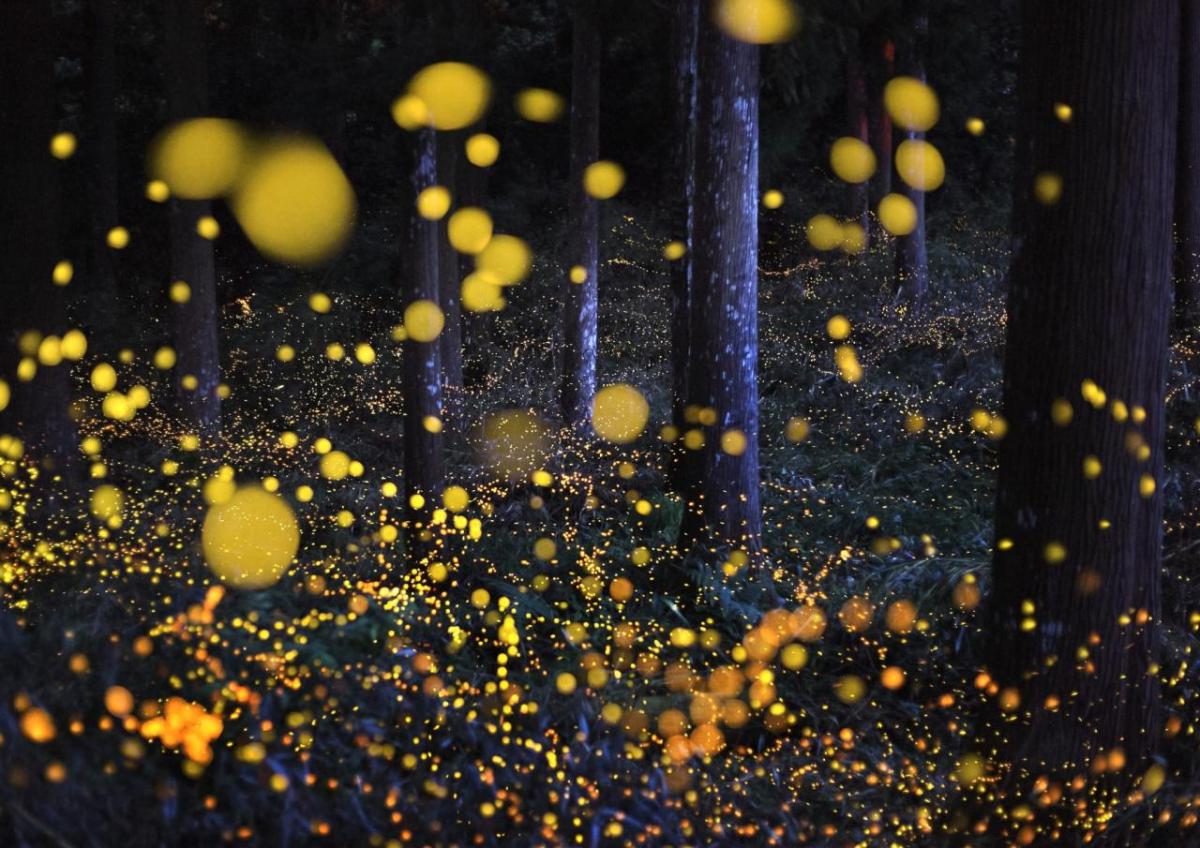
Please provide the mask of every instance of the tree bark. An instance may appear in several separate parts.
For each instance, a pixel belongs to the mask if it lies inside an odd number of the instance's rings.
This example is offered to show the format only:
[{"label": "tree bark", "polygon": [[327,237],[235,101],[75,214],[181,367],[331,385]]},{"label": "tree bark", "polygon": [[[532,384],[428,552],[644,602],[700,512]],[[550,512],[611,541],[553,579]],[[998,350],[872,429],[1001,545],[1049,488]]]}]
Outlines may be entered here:
[{"label": "tree bark", "polygon": [[[439,505],[444,486],[443,438],[439,427],[426,426],[431,419],[442,420],[441,337],[430,342],[419,342],[410,338],[403,342],[403,383],[404,463],[406,496],[406,549],[411,562],[425,559],[431,549],[430,520],[434,508]],[[405,305],[421,299],[439,303],[439,223],[421,218],[416,212],[415,197],[424,189],[436,184],[438,177],[435,132],[429,128],[417,132],[411,174],[412,189],[407,269],[401,273],[401,293]],[[424,504],[417,507],[412,500],[414,495],[423,496]]]},{"label": "tree bark", "polygon": [[[196,385],[193,390],[177,385],[177,401],[183,421],[206,435],[216,434],[220,424],[220,402],[217,391],[220,380],[219,332],[213,244],[196,233],[197,220],[211,213],[211,204],[206,200],[172,199],[170,213],[171,280],[187,282],[191,292],[189,301],[173,305],[173,323],[178,375],[195,377]],[[205,115],[207,108],[206,12],[203,0],[165,0],[164,43],[168,112],[173,121]]]},{"label": "tree bark", "polygon": [[[698,0],[677,0],[672,12],[671,73],[674,82],[676,153],[673,169],[674,188],[672,201],[673,227],[672,237],[682,241],[685,247],[685,255],[669,264],[672,324],[672,420],[681,433],[686,426],[684,414],[688,396],[688,372],[691,359],[690,322],[694,229],[697,56],[697,43],[700,6]],[[679,491],[688,490],[681,454],[677,452],[673,471]]]},{"label": "tree bark", "polygon": [[[1018,188],[1017,244],[1009,294],[1003,406],[1009,429],[1000,447],[993,592],[990,615],[991,671],[1001,686],[1017,688],[1021,706],[1000,723],[1002,754],[1015,764],[1015,776],[1078,772],[1099,752],[1123,748],[1132,775],[1154,746],[1160,723],[1154,664],[1159,639],[1162,514],[1161,488],[1138,492],[1147,482],[1162,480],[1168,326],[1171,297],[1171,229],[1177,105],[1177,0],[1095,0],[1054,3],[1023,0],[1020,84],[1024,108],[1019,131],[1035,172],[1055,172],[1064,180],[1061,199],[1050,206],[1031,200],[1032,179]],[[1067,399],[1075,410],[1069,425],[1055,425],[1049,413],[1057,398]],[[1075,107],[1070,126],[1056,120],[1052,105],[1059,100]],[[1089,454],[1102,462],[1101,475],[1089,480],[1080,469]],[[1081,400],[1081,385],[1091,379],[1107,397],[1090,392],[1094,405]],[[1056,710],[1045,706],[1051,696],[1061,701]]]},{"label": "tree bark", "polygon": [[1193,326],[1200,317],[1200,54],[1200,0],[1182,0],[1180,26],[1180,58],[1177,163],[1175,190],[1175,276],[1176,320],[1183,326]]},{"label": "tree bark", "polygon": [[[463,385],[462,319],[460,297],[459,256],[450,243],[447,232],[448,215],[439,222],[438,234],[440,304],[446,320],[440,339],[443,379],[446,389],[459,390]],[[460,206],[458,168],[463,137],[461,133],[439,132],[437,136],[437,171],[438,183],[448,189]]]},{"label": "tree bark", "polygon": [[[869,130],[867,79],[864,66],[860,41],[856,39],[850,46],[846,61],[846,135],[869,145],[871,141]],[[857,184],[847,184],[846,215],[848,220],[857,221],[863,229],[864,234],[869,240],[870,232],[870,180]]]},{"label": "tree bark", "polygon": [[[930,282],[926,238],[925,192],[909,186],[900,180],[900,192],[911,200],[916,209],[916,225],[912,232],[896,239],[896,300],[908,304],[913,310],[919,310],[926,299]],[[925,0],[916,0],[910,37],[900,55],[901,73],[925,81],[925,52],[928,39],[928,12]],[[898,134],[898,143],[907,139],[924,140],[925,132],[901,129]]]},{"label": "tree bark", "polygon": [[[761,520],[758,451],[759,419],[757,379],[758,336],[757,317],[759,48],[727,38],[705,14],[699,23],[694,258],[692,301],[690,399],[697,407],[712,409],[714,425],[706,428],[700,506],[685,513],[683,539],[698,539],[703,531],[719,545],[756,554],[761,550]],[[742,434],[745,450],[730,453],[722,448],[723,434]],[[689,524],[702,517],[703,528]]]},{"label": "tree bark", "polygon": [[74,429],[67,413],[70,396],[68,365],[40,366],[32,381],[20,383],[13,374],[20,357],[16,340],[28,329],[59,336],[66,328],[63,290],[51,284],[51,272],[59,257],[59,191],[57,166],[48,149],[55,127],[54,34],[50,0],[8,0],[0,5],[0,79],[5,80],[0,86],[0,201],[0,290],[5,304],[0,311],[0,378],[8,382],[13,394],[8,408],[0,416],[0,431],[20,435],[31,451],[65,466],[75,454]]},{"label": "tree bark", "polygon": [[583,283],[574,283],[564,274],[563,353],[560,394],[563,423],[574,427],[588,427],[596,386],[596,364],[598,321],[598,201],[584,191],[583,178],[585,169],[599,158],[599,101],[601,52],[597,0],[576,0],[572,55],[572,91],[570,115],[569,225],[568,269],[579,265],[587,274]]},{"label": "tree bark", "polygon": [[89,0],[87,9],[89,38],[85,68],[88,85],[87,111],[89,132],[86,142],[91,234],[89,293],[107,306],[94,317],[108,331],[121,324],[121,299],[117,284],[116,254],[106,246],[106,234],[119,224],[119,175],[116,107],[117,84],[115,35],[116,15],[114,0]]}]

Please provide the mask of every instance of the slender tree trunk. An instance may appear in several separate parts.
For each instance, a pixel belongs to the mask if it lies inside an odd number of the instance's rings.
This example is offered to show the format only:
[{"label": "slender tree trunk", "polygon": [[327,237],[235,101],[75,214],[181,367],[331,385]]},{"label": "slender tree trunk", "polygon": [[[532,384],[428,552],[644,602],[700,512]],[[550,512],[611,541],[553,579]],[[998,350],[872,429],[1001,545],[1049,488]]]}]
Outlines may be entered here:
[{"label": "slender tree trunk", "polygon": [[[1000,727],[1018,777],[1046,773],[1076,773],[1099,753],[1122,747],[1131,776],[1154,746],[1160,723],[1154,664],[1159,637],[1162,516],[1161,478],[1163,466],[1168,327],[1171,297],[1171,229],[1177,106],[1177,0],[1081,0],[1059,3],[1024,0],[1021,6],[1023,34],[1020,82],[1025,109],[1019,130],[1035,171],[1061,174],[1064,189],[1056,205],[1030,201],[1032,180],[1024,184],[1009,298],[1003,410],[1010,430],[1000,446],[993,594],[990,613],[991,669],[1001,687],[1015,687],[1021,704]],[[1053,115],[1057,100],[1076,106],[1069,129]],[[1103,471],[1091,480],[1081,470],[1086,456],[1098,457]],[[1073,406],[1073,418],[1065,424],[1061,401],[1055,425],[1050,411],[1060,397]]]},{"label": "slender tree trunk", "polygon": [[870,127],[871,143],[877,159],[877,170],[871,182],[871,202],[874,207],[892,188],[893,125],[883,102],[883,88],[895,74],[895,48],[893,42],[884,35],[873,35],[869,41],[871,52],[873,73],[869,74],[870,86]]},{"label": "slender tree trunk", "polygon": [[[684,413],[688,395],[688,372],[691,359],[690,330],[691,289],[693,268],[693,232],[694,228],[697,50],[697,43],[700,8],[699,0],[677,0],[673,8],[671,73],[674,81],[676,156],[673,166],[673,236],[685,245],[685,255],[669,264],[672,311],[672,416],[674,424],[682,431],[686,426]],[[681,455],[677,455],[673,471],[677,488],[684,492],[688,488]]]},{"label": "slender tree trunk", "polygon": [[[431,551],[430,518],[435,507],[439,506],[444,484],[443,438],[439,426],[429,426],[442,420],[441,341],[421,342],[409,339],[403,343],[404,464],[406,495],[407,552],[411,561],[420,561]],[[439,303],[439,224],[422,218],[415,212],[415,197],[420,191],[437,183],[436,142],[434,130],[426,129],[415,135],[415,152],[411,174],[412,188],[408,258],[409,266],[401,275],[402,298],[405,304],[422,299]],[[425,502],[418,507],[413,500],[419,494]]]},{"label": "slender tree trunk", "polygon": [[106,331],[121,323],[121,301],[117,284],[116,254],[106,244],[106,234],[119,224],[119,181],[116,103],[117,85],[115,40],[116,16],[114,0],[88,0],[88,52],[85,64],[88,87],[87,107],[89,134],[86,144],[91,233],[89,293],[107,306],[97,311],[96,320],[104,323]]},{"label": "slender tree trunk", "polygon": [[570,162],[568,267],[581,266],[587,274],[584,283],[574,283],[564,274],[563,355],[560,393],[563,424],[578,427],[588,425],[596,386],[596,369],[598,306],[598,201],[587,194],[583,185],[584,170],[599,158],[599,85],[601,54],[597,0],[576,0],[572,53],[572,89],[570,123]]},{"label": "slender tree trunk", "polygon": [[1179,32],[1181,40],[1180,60],[1178,150],[1175,189],[1175,289],[1177,322],[1186,326],[1193,325],[1200,317],[1200,51],[1200,0],[1182,0]]},{"label": "slender tree trunk", "polygon": [[[925,192],[907,185],[901,180],[901,192],[910,199],[916,208],[917,224],[912,233],[896,238],[896,298],[917,311],[922,307],[927,296],[930,281],[926,240]],[[925,0],[918,0],[914,4],[912,28],[908,42],[900,57],[901,73],[925,81],[925,52],[928,39],[928,12]],[[902,129],[898,134],[900,143],[905,139],[922,140],[926,133]]]},{"label": "slender tree trunk", "polygon": [[75,455],[74,429],[67,413],[70,396],[68,365],[40,366],[31,382],[18,382],[14,373],[19,357],[16,340],[26,330],[36,330],[45,335],[61,334],[66,328],[62,290],[51,283],[51,272],[59,257],[59,194],[57,166],[48,149],[55,128],[54,34],[50,0],[8,0],[0,4],[0,81],[0,173],[0,257],[0,294],[4,302],[0,312],[0,378],[8,382],[13,394],[8,408],[0,416],[0,431],[22,436],[32,455],[42,454],[62,467]]},{"label": "slender tree trunk", "polygon": [[[220,403],[217,391],[220,379],[219,334],[213,242],[201,237],[196,230],[197,220],[210,214],[211,206],[208,201],[174,199],[171,203],[170,220],[171,280],[186,282],[190,288],[190,299],[184,304],[173,304],[173,321],[178,373],[181,381],[177,389],[177,399],[183,419],[204,434],[212,435],[220,428]],[[168,111],[173,121],[204,115],[207,108],[207,87],[206,24],[204,0],[165,0],[164,42]],[[197,385],[190,389],[182,385],[182,379],[189,376],[195,379]]]},{"label": "slender tree trunk", "polygon": [[[440,302],[445,318],[445,325],[440,338],[443,379],[447,389],[457,390],[463,387],[463,372],[462,318],[460,300],[459,255],[450,244],[447,232],[448,215],[439,224],[439,276]],[[437,163],[438,183],[447,188],[460,204],[458,170],[463,137],[461,133],[441,132],[437,134]]]},{"label": "slender tree trunk", "polygon": [[[867,78],[862,58],[862,45],[858,39],[850,46],[846,61],[846,134],[869,145],[871,141],[869,130]],[[859,184],[847,184],[846,211],[847,219],[856,221],[862,226],[865,237],[870,237],[870,185],[867,181]]]},{"label": "slender tree trunk", "polygon": [[708,15],[701,15],[699,28],[694,259],[692,303],[690,398],[697,407],[710,409],[715,426],[706,427],[700,509],[685,512],[684,540],[701,537],[693,523],[702,513],[704,528],[719,545],[756,554],[761,550],[761,520],[758,451],[759,420],[757,378],[757,298],[759,49],[723,35]]}]

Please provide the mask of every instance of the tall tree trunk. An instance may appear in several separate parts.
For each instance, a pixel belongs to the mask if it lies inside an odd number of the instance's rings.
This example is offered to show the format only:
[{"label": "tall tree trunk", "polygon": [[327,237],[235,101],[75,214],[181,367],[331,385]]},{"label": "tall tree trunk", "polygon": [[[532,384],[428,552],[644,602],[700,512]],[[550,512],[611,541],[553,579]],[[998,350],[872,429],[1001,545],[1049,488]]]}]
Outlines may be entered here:
[{"label": "tall tree trunk", "polygon": [[[408,338],[403,344],[404,465],[406,496],[406,548],[410,561],[417,562],[426,557],[432,548],[430,518],[435,507],[439,505],[444,485],[443,437],[439,426],[428,426],[442,420],[442,384],[440,339],[422,343]],[[415,199],[419,192],[437,183],[436,142],[434,130],[424,129],[417,133],[411,174],[413,202],[409,203],[410,226],[407,270],[402,273],[401,293],[405,304],[424,299],[439,304],[439,224],[420,217],[415,210]],[[413,500],[414,495],[420,495],[425,502],[418,506]]]},{"label": "tall tree trunk", "polygon": [[1200,0],[1182,0],[1180,27],[1180,65],[1177,166],[1175,188],[1175,234],[1176,238],[1175,275],[1176,319],[1182,325],[1193,325],[1200,317],[1200,54]]},{"label": "tall tree trunk", "polygon": [[[220,379],[219,334],[213,242],[201,237],[196,230],[197,221],[211,212],[209,201],[172,199],[170,214],[171,280],[186,282],[190,288],[190,298],[186,303],[173,305],[173,323],[178,375],[192,377],[197,381],[193,390],[178,384],[177,400],[183,420],[206,435],[215,434],[220,424],[220,403],[217,391]],[[206,14],[204,0],[165,0],[164,43],[168,112],[173,121],[204,115],[207,108]]]},{"label": "tall tree trunk", "polygon": [[61,334],[66,328],[62,290],[51,283],[51,272],[58,258],[59,224],[58,172],[48,147],[55,128],[54,34],[50,0],[7,0],[0,4],[0,87],[0,215],[0,294],[4,302],[0,315],[0,376],[14,392],[8,407],[0,416],[0,430],[23,437],[31,452],[66,465],[75,453],[73,426],[67,414],[70,395],[68,365],[40,366],[32,381],[19,383],[13,374],[19,359],[17,340],[28,329],[47,334]]},{"label": "tall tree trunk", "polygon": [[[1154,664],[1159,636],[1162,515],[1161,477],[1163,466],[1168,325],[1171,299],[1171,223],[1176,136],[1178,0],[1094,0],[1057,3],[1023,0],[1020,87],[1025,109],[1019,129],[1036,171],[1058,173],[1064,182],[1060,200],[1050,206],[1030,200],[1032,179],[1017,189],[1023,196],[1009,297],[1003,409],[1010,430],[1000,446],[996,531],[998,540],[990,615],[991,669],[1000,685],[1018,690],[1021,704],[1001,726],[1017,775],[1077,772],[1099,753],[1121,747],[1132,770],[1153,748],[1160,723]],[[1067,128],[1052,113],[1057,100],[1076,107]],[[1098,457],[1103,471],[1092,480],[1080,471],[1086,456]],[[1066,419],[1062,398],[1075,409],[1069,424]]]},{"label": "tall tree trunk", "polygon": [[114,0],[88,0],[88,52],[85,64],[88,87],[87,109],[89,134],[86,144],[91,233],[89,293],[107,307],[97,311],[96,320],[104,323],[106,331],[121,323],[121,300],[117,284],[116,254],[106,246],[106,234],[119,224],[118,153],[116,107],[117,82],[115,37],[116,15]]},{"label": "tall tree trunk", "polygon": [[[463,382],[462,318],[460,296],[459,256],[450,243],[447,232],[448,215],[438,224],[439,278],[440,302],[445,318],[444,328],[440,337],[442,373],[446,389],[461,390]],[[459,183],[458,170],[463,137],[461,133],[439,132],[437,136],[437,174],[439,184],[447,188],[461,206],[463,201],[458,195]]]},{"label": "tall tree trunk", "polygon": [[[672,311],[672,421],[682,432],[686,425],[684,414],[688,396],[688,373],[691,356],[690,334],[689,330],[693,265],[693,232],[694,228],[697,53],[697,43],[700,8],[699,0],[676,0],[672,13],[671,70],[674,87],[675,110],[673,127],[676,136],[672,199],[673,237],[685,245],[685,255],[669,264]],[[677,489],[687,491],[683,457],[677,453],[673,472]]]},{"label": "tall tree trunk", "polygon": [[870,127],[871,143],[877,159],[877,170],[871,182],[871,203],[874,207],[884,196],[892,191],[893,126],[883,101],[883,88],[895,74],[895,47],[890,38],[879,32],[870,34],[868,41],[871,59],[871,72],[868,77],[870,86]]},{"label": "tall tree trunk", "polygon": [[[901,180],[901,192],[910,199],[916,208],[916,226],[910,234],[898,237],[896,241],[896,298],[918,311],[927,297],[929,285],[929,272],[926,237],[925,192],[907,185]],[[913,4],[912,29],[906,44],[900,55],[900,68],[902,73],[924,81],[926,77],[924,66],[929,24],[926,0],[916,0]],[[898,134],[900,143],[905,139],[922,140],[926,133],[902,129]]]},{"label": "tall tree trunk", "polygon": [[570,115],[569,220],[568,267],[581,266],[587,274],[583,283],[574,283],[564,274],[563,355],[560,393],[563,422],[570,426],[585,426],[589,422],[596,385],[596,363],[598,323],[598,201],[584,191],[583,178],[585,169],[599,158],[599,104],[601,49],[597,0],[576,0],[572,52],[572,90]]},{"label": "tall tree trunk", "polygon": [[[869,130],[867,77],[863,61],[861,39],[856,37],[849,46],[846,62],[846,135],[869,145],[871,141]],[[859,184],[847,184],[846,215],[848,220],[857,221],[863,229],[864,234],[868,239],[870,235],[870,182],[866,181]]]},{"label": "tall tree trunk", "polygon": [[[699,24],[694,263],[692,286],[691,373],[688,391],[694,405],[712,410],[714,426],[706,428],[700,508],[687,511],[682,538],[692,540],[705,531],[720,545],[754,554],[761,550],[761,521],[758,451],[759,419],[757,379],[757,298],[759,49],[723,35],[708,15],[702,15]],[[702,514],[703,528],[693,526]]]}]

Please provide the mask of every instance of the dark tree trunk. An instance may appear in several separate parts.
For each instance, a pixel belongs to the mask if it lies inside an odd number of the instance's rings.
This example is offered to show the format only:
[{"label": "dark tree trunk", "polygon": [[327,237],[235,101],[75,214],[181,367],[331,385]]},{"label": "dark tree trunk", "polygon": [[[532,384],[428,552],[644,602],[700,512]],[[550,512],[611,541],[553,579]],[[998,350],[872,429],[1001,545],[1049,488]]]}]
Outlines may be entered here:
[{"label": "dark tree trunk", "polygon": [[[927,296],[930,282],[926,240],[925,192],[909,186],[900,179],[900,191],[911,200],[916,208],[916,225],[911,234],[896,238],[896,297],[898,301],[906,303],[914,310],[920,310]],[[900,73],[925,81],[926,77],[924,66],[929,24],[926,0],[918,0],[914,4],[911,33],[900,55]],[[926,133],[902,129],[897,134],[899,143],[908,139],[923,140]]]},{"label": "dark tree trunk", "polygon": [[[694,259],[692,299],[690,403],[715,412],[715,426],[706,427],[700,505],[686,511],[682,539],[689,542],[706,533],[721,546],[756,553],[761,549],[761,520],[758,454],[757,319],[758,157],[759,49],[724,36],[708,15],[702,15],[699,24]],[[722,450],[722,435],[739,431],[744,437],[744,450],[735,455]]]},{"label": "dark tree trunk", "polygon": [[[460,298],[459,256],[450,243],[447,233],[448,215],[439,222],[438,231],[440,305],[445,317],[445,325],[440,337],[442,373],[445,386],[453,390],[462,389],[463,379],[462,321]],[[447,188],[458,201],[458,168],[463,137],[461,133],[439,132],[437,138],[437,169],[438,183]]]},{"label": "dark tree trunk", "polygon": [[[846,135],[869,145],[871,141],[869,130],[867,77],[862,59],[861,43],[856,39],[850,46],[846,61]],[[847,184],[846,215],[848,220],[857,221],[863,229],[864,235],[869,238],[870,232],[869,204],[870,198],[870,180],[859,184]]]},{"label": "dark tree trunk", "polygon": [[[211,212],[209,201],[172,199],[170,214],[171,281],[185,281],[192,291],[186,303],[172,305],[178,375],[195,377],[195,389],[177,386],[177,399],[183,420],[206,435],[215,434],[220,425],[220,403],[217,391],[220,379],[219,334],[213,242],[201,237],[196,230],[197,221]],[[207,108],[206,14],[203,0],[165,0],[164,43],[168,111],[173,121],[204,115]]]},{"label": "dark tree trunk", "polygon": [[64,465],[75,455],[73,426],[67,414],[70,395],[68,365],[40,366],[32,382],[20,383],[13,374],[18,361],[17,340],[22,332],[33,329],[45,334],[61,334],[66,328],[62,290],[51,283],[51,272],[58,258],[59,197],[57,166],[49,151],[49,141],[55,131],[54,34],[50,0],[8,0],[0,6],[0,85],[0,217],[0,295],[5,303],[0,310],[0,378],[8,382],[13,394],[7,410],[0,414],[0,431],[21,435],[33,454],[41,454]]},{"label": "dark tree trunk", "polygon": [[119,224],[118,157],[116,106],[117,85],[115,40],[116,18],[114,0],[88,0],[88,52],[85,64],[88,86],[87,110],[89,134],[86,144],[91,233],[89,294],[107,306],[97,311],[94,320],[103,324],[106,331],[122,323],[121,302],[117,285],[116,255],[106,244],[106,234]]},{"label": "dark tree trunk", "polygon": [[[1056,172],[1064,179],[1061,200],[1050,206],[1024,199],[1016,224],[1019,245],[1010,281],[1003,409],[1010,428],[1000,447],[996,523],[997,545],[990,616],[991,670],[1001,686],[1019,690],[1021,705],[1001,727],[1017,775],[1077,772],[1100,752],[1123,747],[1132,774],[1152,749],[1160,725],[1154,663],[1159,636],[1162,517],[1161,483],[1151,494],[1138,488],[1162,477],[1171,280],[1171,228],[1177,104],[1177,0],[1044,2],[1023,0],[1020,82],[1024,110],[1019,131],[1035,171]],[[1050,412],[1057,398],[1068,399],[1075,411],[1069,425],[1053,424]],[[1056,100],[1076,105],[1072,124],[1065,128],[1052,113]],[[1103,473],[1090,480],[1080,470],[1085,456],[1099,457]],[[1081,384],[1093,380],[1108,400],[1091,393],[1097,408],[1081,400]],[[1051,695],[1062,703],[1055,711],[1044,706]],[[1031,180],[1018,190],[1029,195]]]},{"label": "dark tree trunk", "polygon": [[895,74],[895,50],[893,42],[884,35],[872,35],[869,39],[872,72],[869,76],[870,88],[870,133],[872,146],[877,158],[877,170],[871,182],[871,202],[873,206],[892,190],[893,125],[883,102],[883,88]]},{"label": "dark tree trunk", "polygon": [[[675,86],[673,94],[676,106],[674,121],[676,158],[673,164],[673,237],[686,245],[683,257],[670,263],[669,269],[672,304],[672,422],[682,431],[686,425],[684,413],[688,395],[688,373],[691,356],[689,323],[690,319],[694,221],[697,57],[696,47],[700,9],[699,0],[676,0],[672,14],[671,73]],[[677,461],[674,468],[677,488],[684,492],[687,488],[683,473],[684,463]]]},{"label": "dark tree trunk", "polygon": [[578,427],[588,425],[596,386],[596,369],[598,302],[598,201],[584,191],[583,178],[585,169],[599,158],[599,101],[601,52],[597,0],[576,0],[573,32],[572,89],[570,117],[569,220],[568,269],[579,265],[586,271],[584,283],[572,283],[564,273],[563,356],[560,393],[563,424]]},{"label": "dark tree trunk", "polygon": [[1175,275],[1176,319],[1183,326],[1193,326],[1200,317],[1200,52],[1200,0],[1182,0],[1180,27],[1180,66],[1177,169],[1175,187],[1175,232],[1176,238]]},{"label": "dark tree trunk", "polygon": [[[444,485],[443,437],[439,429],[426,426],[430,419],[442,420],[441,339],[423,343],[408,339],[403,343],[404,465],[406,496],[407,552],[411,560],[419,561],[431,551],[430,518],[434,508],[439,505]],[[401,274],[401,293],[404,304],[423,299],[439,304],[439,224],[422,218],[415,212],[415,198],[419,192],[437,183],[436,143],[434,130],[422,130],[414,137],[415,149],[412,165],[412,196],[409,205],[410,225],[407,268]],[[414,506],[412,497],[419,494],[425,499],[422,506]]]}]

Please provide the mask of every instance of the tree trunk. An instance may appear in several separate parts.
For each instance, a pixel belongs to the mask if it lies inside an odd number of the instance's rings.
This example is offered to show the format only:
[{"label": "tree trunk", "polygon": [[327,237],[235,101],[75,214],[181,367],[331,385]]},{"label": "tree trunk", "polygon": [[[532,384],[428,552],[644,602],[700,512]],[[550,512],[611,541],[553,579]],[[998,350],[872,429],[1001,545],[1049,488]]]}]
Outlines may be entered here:
[{"label": "tree trunk", "polygon": [[883,101],[883,88],[895,74],[895,46],[887,36],[877,35],[868,39],[871,52],[873,73],[869,75],[870,89],[870,134],[877,161],[877,170],[871,182],[871,203],[874,207],[886,195],[892,191],[893,126]]},{"label": "tree trunk", "polygon": [[[418,562],[426,557],[432,548],[430,518],[435,507],[439,506],[444,484],[443,438],[439,426],[428,426],[435,420],[440,423],[442,418],[441,338],[427,343],[408,339],[403,343],[404,466],[406,497],[406,549],[411,562]],[[409,205],[410,225],[408,255],[409,266],[401,275],[401,293],[405,305],[423,299],[439,304],[439,223],[423,219],[416,213],[415,199],[419,192],[437,183],[436,142],[434,130],[424,128],[415,135],[415,153],[411,170],[412,196]],[[425,502],[417,506],[412,499],[419,494]]]},{"label": "tree trunk", "polygon": [[[206,435],[216,434],[220,423],[220,402],[217,391],[220,380],[219,331],[213,244],[197,234],[196,225],[199,219],[210,214],[211,208],[209,201],[173,199],[171,203],[170,224],[171,281],[185,281],[190,287],[190,297],[186,303],[173,305],[173,322],[178,372],[181,381],[177,388],[177,401],[184,421]],[[207,108],[207,89],[206,24],[204,0],[165,0],[164,41],[168,111],[173,121],[204,115]],[[182,379],[189,376],[197,381],[191,390],[182,384]]]},{"label": "tree trunk", "polygon": [[1200,0],[1182,0],[1180,27],[1180,59],[1177,166],[1175,188],[1175,289],[1177,322],[1184,326],[1194,325],[1200,317],[1200,54]]},{"label": "tree trunk", "polygon": [[[669,264],[672,311],[672,421],[682,432],[686,425],[684,412],[688,396],[688,372],[691,359],[690,334],[689,330],[693,265],[693,233],[694,227],[697,54],[697,43],[700,8],[699,0],[677,0],[673,8],[671,73],[674,84],[676,152],[672,176],[674,183],[672,202],[673,236],[685,245],[685,255]],[[682,457],[677,454],[673,471],[679,491],[687,491],[687,482],[684,478]]]},{"label": "tree trunk", "polygon": [[[907,185],[901,179],[900,190],[916,207],[916,225],[911,234],[896,238],[896,300],[907,303],[913,310],[920,310],[927,296],[930,282],[926,241],[925,192]],[[901,73],[924,81],[926,77],[924,66],[929,24],[927,6],[924,0],[917,0],[912,21],[912,30],[906,46],[900,55]],[[906,139],[923,140],[926,133],[902,129],[898,134],[900,143]]]},{"label": "tree trunk", "polygon": [[[1162,502],[1160,482],[1163,468],[1168,325],[1171,299],[1171,223],[1177,101],[1177,0],[1044,2],[1023,0],[1020,96],[1034,107],[1023,111],[1019,129],[1035,170],[1061,174],[1064,188],[1056,205],[1029,200],[1033,181],[1024,183],[1009,297],[1003,409],[1010,429],[1000,446],[993,593],[990,616],[991,670],[999,684],[1019,691],[1021,706],[999,725],[1017,778],[1044,773],[1074,774],[1100,752],[1124,748],[1130,776],[1154,746],[1160,722],[1154,664],[1159,636]],[[1075,106],[1073,121],[1066,129],[1052,112],[1058,100]],[[1091,480],[1081,470],[1086,456],[1098,457],[1103,471]],[[1055,425],[1050,411],[1060,397],[1071,402],[1074,418],[1067,424],[1060,401]],[[1047,698],[1059,699],[1057,709],[1046,709]]]},{"label": "tree trunk", "polygon": [[31,382],[17,382],[14,373],[19,357],[16,341],[24,331],[34,329],[44,334],[61,334],[66,328],[62,289],[51,284],[51,272],[59,257],[59,195],[57,166],[48,149],[55,127],[54,34],[50,0],[6,0],[0,4],[0,81],[0,167],[0,257],[0,295],[5,303],[0,310],[0,378],[8,382],[13,394],[8,408],[0,415],[0,431],[22,436],[33,455],[41,454],[63,466],[75,455],[74,428],[67,414],[71,387],[67,365],[41,366]]},{"label": "tree trunk", "polygon": [[120,293],[117,286],[116,253],[106,245],[107,232],[119,225],[119,180],[116,105],[117,85],[115,40],[116,20],[114,0],[88,0],[88,51],[85,66],[88,85],[87,109],[89,132],[86,148],[91,233],[89,294],[107,306],[102,310],[94,310],[94,321],[102,324],[106,333],[123,324]]},{"label": "tree trunk", "polygon": [[[850,46],[846,61],[846,135],[869,145],[871,141],[869,130],[867,80],[862,59],[861,43],[856,39]],[[870,237],[870,182],[866,181],[859,184],[847,184],[846,219],[859,222],[866,237]]]},{"label": "tree trunk", "polygon": [[[459,256],[450,243],[447,233],[448,215],[439,222],[438,232],[440,304],[446,321],[440,339],[443,380],[447,389],[460,390],[463,384],[462,320],[460,300]],[[437,136],[437,169],[438,183],[448,189],[458,205],[462,206],[462,199],[458,196],[459,182],[457,173],[463,137],[461,133],[439,132]]]},{"label": "tree trunk", "polygon": [[601,54],[597,0],[576,0],[572,54],[572,91],[570,117],[569,218],[568,269],[579,265],[587,274],[583,283],[574,283],[564,274],[563,357],[560,393],[563,423],[575,427],[588,426],[596,385],[596,369],[598,306],[598,201],[585,192],[583,182],[584,170],[599,158],[599,85]]},{"label": "tree trunk", "polygon": [[[756,553],[761,549],[761,522],[758,452],[759,415],[757,381],[757,297],[759,48],[725,37],[708,15],[702,15],[699,26],[694,261],[692,286],[691,373],[688,390],[693,403],[715,413],[715,426],[706,427],[700,508],[686,511],[683,539],[698,539],[704,531],[721,546]],[[703,528],[696,528],[694,522],[702,516]]]}]

